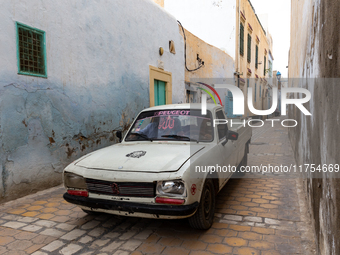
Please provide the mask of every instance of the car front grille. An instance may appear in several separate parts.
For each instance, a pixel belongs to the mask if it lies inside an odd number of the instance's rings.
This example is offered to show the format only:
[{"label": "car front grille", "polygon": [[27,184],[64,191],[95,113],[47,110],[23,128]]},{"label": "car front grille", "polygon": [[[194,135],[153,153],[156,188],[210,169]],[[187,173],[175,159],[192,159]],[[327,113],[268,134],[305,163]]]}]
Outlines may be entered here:
[{"label": "car front grille", "polygon": [[91,179],[86,179],[87,188],[90,193],[102,194],[109,195],[119,196],[142,197],[155,197],[155,183],[145,183],[123,182],[114,182],[106,181]]}]

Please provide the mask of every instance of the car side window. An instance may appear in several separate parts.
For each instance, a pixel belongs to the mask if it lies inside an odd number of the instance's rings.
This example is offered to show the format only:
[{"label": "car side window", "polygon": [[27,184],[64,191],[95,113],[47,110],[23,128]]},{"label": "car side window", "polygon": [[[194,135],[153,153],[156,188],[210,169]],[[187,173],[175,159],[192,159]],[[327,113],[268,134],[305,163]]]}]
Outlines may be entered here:
[{"label": "car side window", "polygon": [[[228,128],[227,124],[219,124],[221,125],[217,125],[218,133],[219,140],[223,139],[226,135],[226,130],[227,132]],[[227,118],[225,116],[222,111],[223,110],[218,110],[216,113],[217,120],[218,119],[223,119],[223,120]]]}]

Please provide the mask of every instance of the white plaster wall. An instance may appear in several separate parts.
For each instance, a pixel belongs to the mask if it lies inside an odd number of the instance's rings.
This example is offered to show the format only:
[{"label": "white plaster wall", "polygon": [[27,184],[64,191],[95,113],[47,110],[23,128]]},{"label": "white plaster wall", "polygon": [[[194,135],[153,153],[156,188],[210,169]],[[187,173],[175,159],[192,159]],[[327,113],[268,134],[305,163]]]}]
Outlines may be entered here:
[{"label": "white plaster wall", "polygon": [[[31,0],[2,0],[0,11],[1,20],[0,27],[1,36],[0,45],[0,161],[2,169],[0,177],[0,200],[21,196],[23,192],[30,192],[60,183],[61,179],[60,173],[64,166],[79,156],[117,141],[113,132],[121,127],[126,128],[138,112],[149,105],[149,65],[157,66],[159,60],[163,61],[165,70],[172,73],[174,103],[184,102],[184,44],[175,19],[150,0],[80,1],[59,0],[55,1]],[[48,79],[17,74],[16,28],[15,21],[46,31],[47,69]],[[176,55],[169,53],[169,39],[175,41]],[[166,51],[161,57],[158,52],[159,47],[163,47]]]},{"label": "white plaster wall", "polygon": [[[0,29],[4,35],[1,40],[1,71],[2,82],[6,83],[13,82],[30,83],[35,86],[42,84],[60,84],[60,78],[64,87],[71,86],[78,89],[89,87],[85,84],[96,84],[97,89],[107,87],[108,81],[115,81],[119,85],[122,74],[136,74],[143,82],[148,80],[148,65],[157,66],[157,60],[164,60],[165,70],[173,73],[174,86],[178,86],[183,79],[184,72],[181,63],[183,56],[183,49],[182,40],[178,32],[176,20],[151,1],[147,0],[125,1],[121,0],[109,1],[68,1],[64,0],[53,2],[38,0],[4,0],[1,5],[0,13],[2,18]],[[15,20],[25,24],[45,31],[47,40],[47,58],[48,80],[36,79],[27,76],[17,76]],[[168,40],[175,40],[177,55],[170,54],[168,50]],[[165,54],[161,58],[157,51],[161,45],[165,50]],[[182,97],[178,94],[174,94],[174,101],[181,101]]]},{"label": "white plaster wall", "polygon": [[235,60],[235,44],[236,14],[236,0],[166,0],[164,2],[164,8],[178,19],[186,29],[208,43],[225,51]]}]

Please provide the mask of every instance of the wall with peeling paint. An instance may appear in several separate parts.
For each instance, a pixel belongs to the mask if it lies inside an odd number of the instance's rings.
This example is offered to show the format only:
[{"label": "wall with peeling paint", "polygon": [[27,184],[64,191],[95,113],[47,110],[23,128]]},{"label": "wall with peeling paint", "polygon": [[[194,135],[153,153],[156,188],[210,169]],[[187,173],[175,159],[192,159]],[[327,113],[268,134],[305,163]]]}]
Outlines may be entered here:
[{"label": "wall with peeling paint", "polygon": [[[340,100],[340,51],[339,16],[340,2],[331,0],[301,0],[292,2],[291,25],[291,43],[289,59],[289,86],[307,88],[311,93],[311,101],[303,105],[311,112],[312,116],[304,116],[298,108],[289,107],[289,117],[298,121],[299,126],[295,128],[290,128],[289,133],[290,139],[295,152],[295,158],[298,164],[340,164]],[[317,254],[339,254],[340,248],[340,242],[339,238],[340,232],[340,183],[339,174],[329,171],[325,172],[308,173],[304,180],[305,188],[315,231],[315,238],[317,246]]]},{"label": "wall with peeling paint", "polygon": [[[2,36],[0,43],[0,168],[0,201],[5,201],[61,183],[61,172],[65,165],[86,153],[117,142],[115,131],[119,129],[126,130],[137,113],[144,108],[149,106],[149,65],[157,66],[160,59],[164,64],[164,70],[172,73],[173,89],[172,99],[174,103],[184,102],[184,46],[176,20],[151,0],[121,1],[72,1],[62,0],[53,2],[38,0],[5,0],[1,2],[0,14],[1,18],[0,29]],[[15,21],[46,31],[47,67],[48,79],[17,74],[16,28]],[[169,39],[175,42],[176,54],[169,53]],[[158,52],[160,46],[166,50],[161,57]]]}]

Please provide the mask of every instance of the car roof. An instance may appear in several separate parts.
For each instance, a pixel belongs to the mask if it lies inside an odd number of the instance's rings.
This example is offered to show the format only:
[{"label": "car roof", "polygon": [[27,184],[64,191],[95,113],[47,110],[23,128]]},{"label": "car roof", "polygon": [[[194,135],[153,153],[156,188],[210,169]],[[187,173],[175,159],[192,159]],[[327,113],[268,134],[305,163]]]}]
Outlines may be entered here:
[{"label": "car roof", "polygon": [[[156,106],[144,109],[143,112],[145,111],[156,110],[161,110],[180,109],[199,109],[199,111],[202,107],[202,104],[200,103],[186,103],[182,104],[172,104]],[[218,105],[210,103],[207,103],[207,110],[213,111],[215,108],[219,108],[222,106],[218,104]]]}]

